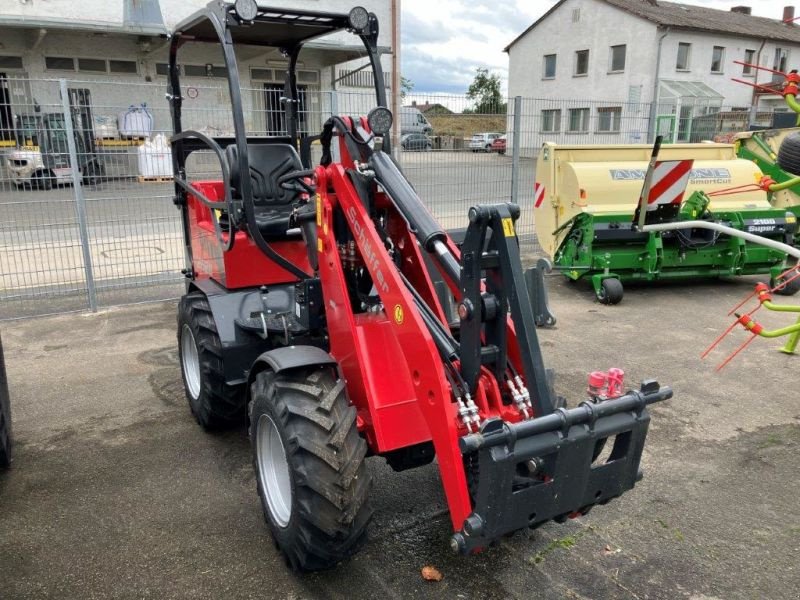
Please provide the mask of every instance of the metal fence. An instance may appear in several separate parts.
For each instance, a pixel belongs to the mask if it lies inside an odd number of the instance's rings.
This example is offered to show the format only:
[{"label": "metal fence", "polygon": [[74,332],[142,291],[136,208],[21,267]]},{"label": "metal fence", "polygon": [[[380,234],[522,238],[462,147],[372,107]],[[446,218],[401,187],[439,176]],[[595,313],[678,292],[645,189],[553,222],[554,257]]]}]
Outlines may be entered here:
[{"label": "metal fence", "polygon": [[[180,270],[185,266],[179,211],[174,207],[169,144],[170,122],[164,82],[131,86],[115,82],[53,79],[8,79],[0,83],[6,87],[5,123],[0,130],[0,320],[176,297],[183,291]],[[396,146],[401,166],[433,214],[448,228],[465,227],[468,207],[476,203],[515,201],[523,207],[519,232],[524,256],[542,254],[534,236],[532,202],[536,153],[544,141],[573,144],[646,142],[652,107],[642,104],[512,98],[493,105],[479,104],[461,96],[418,96],[406,99],[400,120],[403,131],[433,129],[427,136],[403,136]],[[223,81],[200,77],[188,80],[184,92],[184,127],[215,135],[233,134],[229,98]],[[316,133],[331,114],[365,114],[373,104],[371,93],[355,91],[322,92],[309,85],[302,90],[302,130]],[[660,126],[676,139],[710,138],[722,131],[741,129],[742,110],[691,113],[659,106]],[[278,135],[286,132],[280,94],[274,84],[255,84],[242,90],[248,132],[253,135]],[[220,169],[211,153],[194,153],[187,165],[191,179],[220,178]],[[506,149],[491,142],[506,133]],[[771,113],[757,113],[763,123],[772,119]]]}]

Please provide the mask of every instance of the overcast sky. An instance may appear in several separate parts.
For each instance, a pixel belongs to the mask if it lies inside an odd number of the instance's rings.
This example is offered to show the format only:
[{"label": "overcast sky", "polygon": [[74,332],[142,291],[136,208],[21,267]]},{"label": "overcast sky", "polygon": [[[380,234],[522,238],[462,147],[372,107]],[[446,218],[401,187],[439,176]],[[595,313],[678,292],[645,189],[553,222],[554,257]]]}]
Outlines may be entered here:
[{"label": "overcast sky", "polygon": [[[501,75],[505,84],[509,56],[502,51],[505,46],[556,3],[556,0],[402,0],[402,74],[415,82],[415,93],[465,93],[478,67],[485,67]],[[777,19],[782,17],[784,6],[791,4],[788,0],[689,0],[683,3],[706,6],[727,10],[736,5],[750,5],[754,14]]]}]

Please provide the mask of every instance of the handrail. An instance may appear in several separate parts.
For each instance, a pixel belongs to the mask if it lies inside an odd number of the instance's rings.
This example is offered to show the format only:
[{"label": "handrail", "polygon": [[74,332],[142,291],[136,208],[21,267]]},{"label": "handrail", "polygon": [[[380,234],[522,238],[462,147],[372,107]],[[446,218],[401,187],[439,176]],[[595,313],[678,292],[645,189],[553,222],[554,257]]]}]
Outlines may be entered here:
[{"label": "handrail", "polygon": [[[179,186],[199,199],[204,205],[210,209],[211,219],[214,226],[216,237],[226,253],[233,247],[235,238],[235,216],[230,183],[230,168],[223,150],[215,140],[195,130],[187,130],[173,135],[170,139],[171,143],[179,142],[186,139],[196,139],[207,145],[216,155],[221,165],[224,194],[224,200],[211,200],[196,188],[192,187],[186,179],[175,174],[175,181]],[[223,205],[228,214],[228,222],[227,241],[223,236],[223,231],[220,225],[218,215],[216,211],[220,209],[219,205]]]}]

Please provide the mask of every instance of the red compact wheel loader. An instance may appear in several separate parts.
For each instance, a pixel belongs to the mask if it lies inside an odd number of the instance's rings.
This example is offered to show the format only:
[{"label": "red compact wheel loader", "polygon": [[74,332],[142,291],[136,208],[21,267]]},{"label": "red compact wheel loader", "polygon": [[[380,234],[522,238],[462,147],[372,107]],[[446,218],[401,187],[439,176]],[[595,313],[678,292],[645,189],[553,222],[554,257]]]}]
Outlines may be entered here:
[{"label": "red compact wheel loader", "polygon": [[[360,548],[371,516],[367,456],[382,456],[397,471],[430,463],[436,457],[453,525],[452,548],[465,555],[480,550],[508,532],[581,515],[631,489],[640,478],[640,462],[649,422],[648,405],[669,398],[672,390],[646,380],[638,390],[623,392],[619,372],[593,374],[590,397],[571,409],[554,393],[552,373],[544,365],[522,269],[516,227],[521,208],[507,203],[472,206],[462,246],[458,247],[428,211],[390,154],[392,115],[388,109],[379,54],[377,17],[359,6],[344,14],[257,6],[253,0],[233,3],[213,2],[178,26],[170,44],[169,97],[174,128],[172,143],[177,204],[182,213],[188,261],[186,291],[178,307],[178,341],[186,395],[195,418],[207,430],[242,422],[247,414],[258,491],[269,528],[291,568],[302,571],[328,568]],[[351,32],[363,42],[376,83],[376,107],[365,117],[335,116],[326,121],[319,136],[300,136],[296,67],[303,44],[326,33]],[[224,52],[235,131],[233,138],[214,138],[182,128],[178,51],[187,42],[218,43]],[[237,44],[279,47],[288,59],[284,93],[286,136],[247,137],[235,48]],[[188,181],[185,159],[197,150],[212,151],[220,164],[221,180]],[[322,147],[321,164],[311,165],[311,142]],[[607,440],[611,449],[607,459],[598,457]]]}]

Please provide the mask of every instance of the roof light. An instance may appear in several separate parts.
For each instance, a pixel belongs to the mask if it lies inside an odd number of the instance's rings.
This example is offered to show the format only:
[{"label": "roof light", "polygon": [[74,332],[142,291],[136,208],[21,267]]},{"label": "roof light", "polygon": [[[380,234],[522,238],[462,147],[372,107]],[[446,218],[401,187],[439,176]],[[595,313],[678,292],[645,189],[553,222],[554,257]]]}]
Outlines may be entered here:
[{"label": "roof light", "polygon": [[355,7],[349,12],[348,19],[349,24],[352,29],[358,32],[364,31],[367,27],[369,23],[369,13],[364,7],[358,6]]},{"label": "roof light", "polygon": [[384,107],[375,107],[368,113],[367,120],[371,130],[374,135],[382,137],[389,133],[392,127],[393,121],[393,116],[390,110]]},{"label": "roof light", "polygon": [[257,17],[258,11],[258,7],[255,0],[235,0],[234,9],[237,16],[241,21],[252,21]]}]

